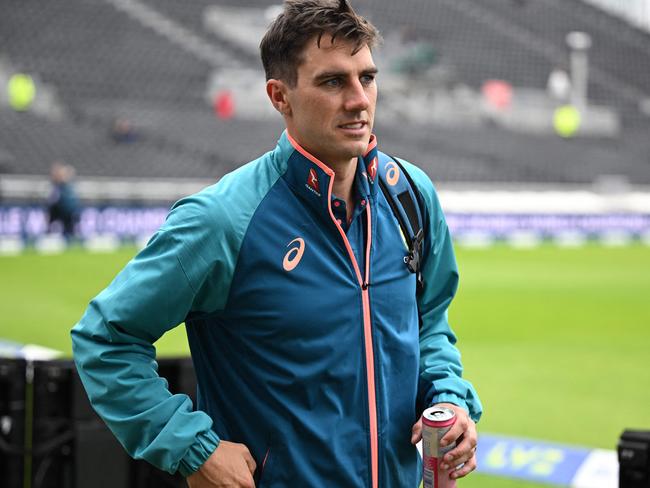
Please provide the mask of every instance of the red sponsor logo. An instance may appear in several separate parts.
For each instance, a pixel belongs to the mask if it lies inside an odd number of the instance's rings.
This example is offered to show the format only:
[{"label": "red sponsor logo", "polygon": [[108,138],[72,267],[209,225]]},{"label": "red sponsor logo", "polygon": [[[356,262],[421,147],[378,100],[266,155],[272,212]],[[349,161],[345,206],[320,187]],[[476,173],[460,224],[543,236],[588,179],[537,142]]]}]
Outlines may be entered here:
[{"label": "red sponsor logo", "polygon": [[320,194],[320,190],[319,183],[316,171],[312,168],[309,170],[309,174],[307,182],[308,186],[313,189],[316,193]]},{"label": "red sponsor logo", "polygon": [[367,172],[371,179],[374,180],[376,176],[377,172],[377,165],[378,161],[376,156],[367,167]]}]

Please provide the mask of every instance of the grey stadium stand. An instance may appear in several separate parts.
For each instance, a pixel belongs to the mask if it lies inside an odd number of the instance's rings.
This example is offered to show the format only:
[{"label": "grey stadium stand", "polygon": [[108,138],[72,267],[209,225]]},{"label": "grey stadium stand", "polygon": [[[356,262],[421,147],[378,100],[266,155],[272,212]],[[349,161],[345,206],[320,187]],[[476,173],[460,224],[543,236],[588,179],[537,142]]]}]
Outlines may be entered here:
[{"label": "grey stadium stand", "polygon": [[[272,147],[282,128],[281,120],[218,120],[204,97],[207,79],[212,70],[224,68],[193,55],[105,1],[71,0],[64,7],[53,2],[4,0],[0,19],[0,53],[21,71],[35,74],[55,89],[64,107],[64,117],[55,121],[30,113],[16,113],[0,106],[0,174],[46,175],[53,159],[64,159],[75,166],[80,176],[195,178],[214,179]],[[463,127],[419,124],[384,116],[379,108],[376,130],[383,149],[420,164],[437,182],[591,183],[603,174],[621,174],[634,183],[650,184],[650,144],[647,139],[650,118],[640,113],[637,106],[650,91],[650,35],[576,0],[533,2],[506,0],[438,0],[395,2],[387,0],[358,0],[353,4],[376,23],[386,37],[406,29],[435,47],[439,64],[453,73],[456,81],[478,92],[486,78],[508,79],[514,86],[542,90],[552,66],[567,62],[563,36],[571,29],[587,30],[595,39],[591,57],[594,74],[590,79],[590,100],[609,105],[621,114],[624,130],[617,138],[576,138],[565,140],[553,134],[520,134],[492,124]],[[205,28],[202,11],[215,1],[182,2],[145,0],[141,3],[204,41],[219,53],[255,70],[260,68],[260,60]],[[114,144],[107,133],[116,117],[130,119],[139,135],[131,144]],[[253,0],[239,1],[222,2],[233,6],[266,7],[279,2]]]}]

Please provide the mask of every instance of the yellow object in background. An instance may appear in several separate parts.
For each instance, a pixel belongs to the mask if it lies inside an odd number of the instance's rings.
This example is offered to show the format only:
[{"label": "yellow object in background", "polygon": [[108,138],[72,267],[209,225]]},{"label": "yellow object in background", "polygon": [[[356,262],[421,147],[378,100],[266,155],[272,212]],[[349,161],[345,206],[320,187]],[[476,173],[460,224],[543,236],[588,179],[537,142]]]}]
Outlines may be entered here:
[{"label": "yellow object in background", "polygon": [[36,92],[35,84],[31,76],[22,73],[18,73],[11,76],[7,85],[9,103],[14,110],[19,111],[25,111],[30,108],[34,100]]},{"label": "yellow object in background", "polygon": [[580,128],[581,120],[581,115],[578,109],[572,105],[565,105],[557,108],[554,113],[553,124],[556,133],[562,137],[569,138],[575,135]]}]

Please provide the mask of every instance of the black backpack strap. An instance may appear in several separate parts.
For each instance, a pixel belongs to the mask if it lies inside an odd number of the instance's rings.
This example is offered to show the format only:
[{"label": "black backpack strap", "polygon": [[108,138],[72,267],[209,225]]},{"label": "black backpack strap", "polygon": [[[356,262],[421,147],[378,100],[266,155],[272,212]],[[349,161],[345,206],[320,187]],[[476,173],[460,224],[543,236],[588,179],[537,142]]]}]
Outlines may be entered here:
[{"label": "black backpack strap", "polygon": [[409,254],[403,259],[409,271],[416,274],[418,295],[421,292],[424,284],[421,271],[423,244],[425,232],[424,224],[425,216],[422,197],[417,187],[403,165],[398,159],[380,152],[378,174],[379,185],[399,224],[407,244]]}]

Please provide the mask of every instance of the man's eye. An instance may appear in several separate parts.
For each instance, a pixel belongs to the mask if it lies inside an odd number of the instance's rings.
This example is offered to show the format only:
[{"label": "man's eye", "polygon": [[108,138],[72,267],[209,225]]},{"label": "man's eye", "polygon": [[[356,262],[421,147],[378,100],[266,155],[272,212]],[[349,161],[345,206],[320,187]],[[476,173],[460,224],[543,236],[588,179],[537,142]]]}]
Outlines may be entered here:
[{"label": "man's eye", "polygon": [[373,83],[375,79],[375,76],[373,75],[365,75],[361,77],[361,80],[362,84],[367,85],[369,85]]},{"label": "man's eye", "polygon": [[341,80],[337,78],[333,78],[335,79],[330,79],[325,81],[324,84],[325,86],[332,87],[337,87],[341,86]]}]

